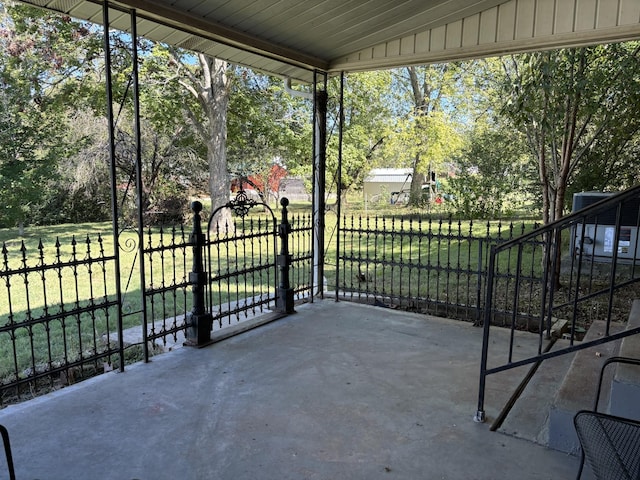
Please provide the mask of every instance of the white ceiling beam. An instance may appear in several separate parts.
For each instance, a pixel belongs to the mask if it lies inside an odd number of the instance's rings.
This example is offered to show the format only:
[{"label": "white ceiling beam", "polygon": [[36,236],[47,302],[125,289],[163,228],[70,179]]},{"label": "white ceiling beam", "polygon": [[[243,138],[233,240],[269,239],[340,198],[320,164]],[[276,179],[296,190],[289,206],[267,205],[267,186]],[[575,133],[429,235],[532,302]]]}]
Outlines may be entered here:
[{"label": "white ceiling beam", "polygon": [[208,21],[200,17],[193,16],[186,12],[149,0],[120,0],[112,3],[126,9],[135,9],[138,16],[145,18],[211,39],[215,41],[245,50],[309,69],[327,70],[328,66],[328,61],[302,52],[269,42],[244,32],[233,29],[219,23]]}]

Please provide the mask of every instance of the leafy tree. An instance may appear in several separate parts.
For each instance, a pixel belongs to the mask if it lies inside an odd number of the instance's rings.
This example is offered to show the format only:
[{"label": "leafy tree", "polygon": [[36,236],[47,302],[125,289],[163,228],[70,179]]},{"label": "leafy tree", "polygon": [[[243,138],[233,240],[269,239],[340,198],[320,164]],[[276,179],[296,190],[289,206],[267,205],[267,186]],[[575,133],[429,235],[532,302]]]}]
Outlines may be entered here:
[{"label": "leafy tree", "polygon": [[145,99],[150,100],[154,110],[149,112],[155,126],[160,124],[163,119],[170,119],[169,123],[173,136],[177,133],[175,129],[185,125],[194,130],[192,154],[205,156],[208,169],[208,188],[214,210],[228,201],[230,185],[227,163],[227,111],[231,89],[231,79],[227,62],[198,53],[191,52],[166,45],[155,44],[144,61],[142,74],[154,89],[147,92]]},{"label": "leafy tree", "polygon": [[629,166],[629,153],[636,144],[635,139],[640,129],[640,50],[638,41],[589,47],[542,52],[504,58],[505,84],[504,96],[509,99],[504,111],[516,127],[525,134],[530,151],[537,162],[539,183],[542,190],[543,222],[548,223],[561,217],[567,204],[569,187],[576,178],[583,178],[584,184],[595,183],[586,181],[607,164],[607,171],[619,173],[624,164]]},{"label": "leafy tree", "polygon": [[[226,63],[188,51],[138,38],[140,131],[142,148],[141,157],[142,190],[140,199],[136,201],[132,195],[136,174],[136,160],[133,113],[131,39],[122,33],[112,38],[112,69],[114,73],[115,100],[120,103],[114,106],[119,113],[116,122],[116,163],[120,177],[119,184],[126,186],[122,203],[128,216],[135,215],[138,204],[142,207],[144,221],[155,223],[175,222],[183,219],[188,212],[189,196],[210,193],[213,209],[227,202],[229,188],[226,163],[226,105],[217,106],[218,97],[226,101],[228,87],[222,86],[226,81]],[[217,121],[221,122],[219,129],[212,124]]]},{"label": "leafy tree", "polygon": [[457,159],[458,172],[449,182],[453,197],[452,201],[457,213],[465,218],[493,218],[512,213],[512,209],[518,205],[522,206],[527,196],[527,179],[531,177],[530,168],[530,161],[522,135],[502,123],[478,121],[470,133],[470,138]]},{"label": "leafy tree", "polygon": [[69,115],[65,137],[65,142],[74,145],[76,151],[62,152],[56,161],[57,169],[49,174],[45,181],[47,186],[45,195],[35,208],[38,223],[47,224],[70,223],[92,221],[105,221],[111,219],[111,189],[109,159],[109,150],[106,119],[102,117],[96,117],[91,111],[84,109]]},{"label": "leafy tree", "polygon": [[252,72],[247,69],[226,64],[226,62],[163,45],[155,45],[143,64],[149,84],[155,86],[148,95],[158,95],[151,100],[156,112],[150,112],[155,124],[168,117],[173,119],[173,128],[185,126],[193,133],[190,137],[193,155],[203,155],[209,166],[209,188],[213,210],[229,201],[230,174],[247,177],[268,175],[274,162],[306,164],[309,128],[305,125],[306,115],[310,115],[309,107],[285,94],[282,81]]},{"label": "leafy tree", "polygon": [[[202,184],[207,182],[214,209],[229,199],[228,153],[235,170],[243,168],[254,175],[268,172],[273,162],[307,165],[310,107],[286,95],[281,81],[256,74],[209,57],[138,39],[139,54],[143,192],[139,203],[133,198],[136,168],[132,89],[132,40],[120,31],[111,35],[112,83],[116,116],[115,128],[118,201],[128,215],[133,215],[138,204],[146,211],[166,211],[168,203],[185,202],[187,193],[203,191]],[[37,206],[41,221],[67,221],[76,218],[101,218],[108,209],[109,166],[107,128],[104,119],[105,112],[104,69],[101,28],[29,7],[16,6],[3,10],[0,45],[7,60],[2,65],[2,118],[5,149],[0,167],[5,209],[1,222],[12,222]],[[231,130],[232,141],[227,149],[227,127]],[[232,89],[235,97],[227,118]],[[89,212],[92,199],[99,207]]]},{"label": "leafy tree", "polygon": [[229,197],[229,181],[226,152],[227,138],[227,109],[229,101],[230,89],[229,78],[227,74],[228,64],[224,61],[198,54],[198,63],[199,67],[196,71],[185,69],[189,82],[182,80],[181,84],[199,104],[200,110],[196,111],[191,104],[187,104],[186,113],[188,118],[205,144],[209,169],[209,188],[213,209],[227,202]]},{"label": "leafy tree", "polygon": [[[506,58],[504,63],[505,77],[505,97],[509,99],[504,111],[516,127],[525,134],[530,151],[537,162],[538,178],[542,192],[542,214],[544,223],[550,223],[562,217],[568,201],[569,188],[577,177],[589,178],[597,165],[588,165],[587,160],[608,158],[613,163],[628,157],[624,153],[633,143],[640,130],[640,84],[637,80],[640,72],[639,42],[630,42],[536,53]],[[557,248],[553,276],[556,286],[560,289],[561,250]],[[554,242],[561,243],[559,236]]]},{"label": "leafy tree", "polygon": [[50,167],[55,161],[54,146],[49,144],[50,138],[48,134],[55,133],[55,126],[48,122],[38,107],[25,102],[23,97],[16,94],[6,82],[6,70],[0,65],[0,143],[3,147],[0,151],[0,223],[1,227],[20,226],[20,234],[23,234],[24,222],[29,219],[32,206],[43,194],[41,187],[50,173]]},{"label": "leafy tree", "polygon": [[286,174],[285,167],[295,169],[301,165],[311,165],[309,158],[311,139],[308,120],[311,115],[310,102],[300,98],[292,97],[286,93],[282,80],[252,72],[246,68],[234,67],[228,115],[228,126],[229,140],[227,150],[227,155],[232,176],[255,180],[255,187],[266,198],[271,190],[276,192],[282,174]]},{"label": "leafy tree", "polygon": [[532,203],[532,187],[535,177],[535,168],[532,167],[524,136],[519,132],[500,114],[504,104],[500,89],[503,76],[502,63],[497,57],[482,60],[462,63],[460,67],[468,73],[465,92],[468,96],[464,110],[463,148],[455,154],[456,175],[449,179],[450,198],[455,209],[459,215],[470,218],[492,218],[512,214],[514,208],[528,206]]},{"label": "leafy tree", "polygon": [[468,96],[465,90],[469,77],[460,63],[451,63],[422,66],[411,66],[397,71],[395,82],[397,91],[400,95],[396,102],[405,108],[403,120],[399,122],[393,144],[396,151],[409,158],[404,160],[413,170],[411,186],[410,204],[417,205],[423,200],[422,191],[423,180],[450,158],[462,145],[461,133],[456,125],[455,116],[457,109]]},{"label": "leafy tree", "polygon": [[604,136],[598,141],[603,147],[596,149],[592,149],[585,154],[583,166],[576,171],[572,181],[568,186],[565,201],[566,208],[571,208],[573,194],[584,191],[620,191],[640,183],[640,172],[637,167],[637,160],[640,156],[640,137],[637,133],[627,142],[621,142],[614,136]]},{"label": "leafy tree", "polygon": [[[351,73],[344,80],[344,113],[341,191],[342,199],[346,202],[346,193],[355,186],[361,186],[365,176],[372,167],[382,162],[381,156],[382,146],[389,137],[392,118],[390,89],[391,85],[391,71],[386,71]],[[332,78],[329,84],[329,106],[327,167],[328,173],[333,179],[333,185],[338,185],[338,174],[339,78]]]},{"label": "leafy tree", "polygon": [[0,65],[0,132],[2,148],[0,152],[0,202],[4,206],[0,224],[8,226],[16,223],[22,226],[31,216],[32,209],[47,195],[48,179],[56,169],[56,162],[63,152],[73,150],[73,145],[65,144],[63,135],[66,128],[65,103],[77,86],[77,76],[81,71],[88,52],[93,52],[95,45],[88,29],[81,24],[65,17],[50,15],[39,9],[6,3],[0,10],[0,51],[3,61]]}]

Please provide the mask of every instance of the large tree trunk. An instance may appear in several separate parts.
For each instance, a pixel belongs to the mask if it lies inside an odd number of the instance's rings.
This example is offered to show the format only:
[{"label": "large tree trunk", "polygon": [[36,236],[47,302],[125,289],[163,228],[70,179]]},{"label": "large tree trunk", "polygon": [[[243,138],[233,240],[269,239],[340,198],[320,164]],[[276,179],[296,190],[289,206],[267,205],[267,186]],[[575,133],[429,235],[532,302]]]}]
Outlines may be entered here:
[{"label": "large tree trunk", "polygon": [[[422,202],[422,186],[423,174],[419,172],[418,167],[420,159],[420,155],[419,153],[415,156],[410,187],[410,191],[409,204],[415,206],[419,206]],[[428,200],[431,201],[430,194],[430,189],[429,191],[429,196]]]},{"label": "large tree trunk", "polygon": [[210,175],[210,189],[213,205],[220,206],[228,201],[229,181],[227,170],[226,145],[227,135],[227,110],[229,99],[228,79],[226,73],[227,63],[217,59],[208,59],[207,65],[209,70],[205,75],[206,82],[205,87],[208,91],[206,97],[206,113],[209,123],[207,143]]},{"label": "large tree trunk", "polygon": [[[226,151],[227,129],[227,113],[230,91],[229,79],[227,75],[228,62],[200,54],[198,57],[203,74],[198,93],[198,100],[203,109],[206,119],[206,124],[197,124],[207,148],[207,157],[209,169],[209,187],[211,199],[212,212],[229,202],[230,192],[230,181],[228,172]],[[227,229],[232,230],[231,212],[227,209],[222,209],[212,223],[212,227],[224,233]],[[198,118],[194,115],[191,115],[192,119]]]},{"label": "large tree trunk", "polygon": [[[432,98],[432,88],[427,81],[420,82],[416,67],[406,67],[409,75],[414,106],[416,117],[423,120],[428,118],[430,114],[439,109],[440,93],[436,98]],[[411,187],[410,191],[409,204],[413,206],[420,206],[423,200],[422,184],[425,174],[430,187],[428,193],[428,201],[432,201],[433,191],[431,187],[430,179],[431,171],[425,172],[425,166],[420,164],[421,158],[419,151],[415,156],[413,167]],[[428,146],[429,140],[425,134],[421,134],[422,150],[423,153],[428,152]],[[421,122],[416,122],[416,128],[422,129]]]}]

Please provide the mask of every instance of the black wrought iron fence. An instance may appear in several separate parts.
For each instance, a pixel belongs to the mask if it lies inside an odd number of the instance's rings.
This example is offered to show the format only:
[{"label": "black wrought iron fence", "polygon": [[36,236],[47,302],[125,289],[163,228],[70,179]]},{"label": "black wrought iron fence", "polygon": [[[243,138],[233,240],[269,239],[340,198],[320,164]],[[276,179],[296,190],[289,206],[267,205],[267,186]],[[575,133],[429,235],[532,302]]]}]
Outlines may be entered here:
[{"label": "black wrought iron fence", "polygon": [[143,291],[145,299],[146,314],[142,318],[143,324],[143,331],[147,333],[143,342],[146,358],[149,354],[148,349],[157,344],[166,349],[168,343],[178,342],[182,337],[185,329],[186,313],[189,309],[189,272],[191,268],[191,255],[189,235],[184,224],[176,227],[154,229],[148,228],[145,235],[145,244],[143,249],[145,262],[145,287]]},{"label": "black wrought iron fence", "polygon": [[63,244],[57,239],[54,246],[44,245],[41,240],[34,250],[29,250],[23,240],[18,246],[3,242],[0,275],[2,286],[0,292],[0,398],[3,404],[59,385],[70,383],[110,368],[123,356],[122,348],[117,336],[109,336],[107,332],[119,330],[120,324],[116,286],[114,279],[116,257],[113,251],[107,251],[103,237],[99,235],[94,240],[88,236],[79,241],[74,236],[68,245]]},{"label": "black wrought iron fence", "polygon": [[312,250],[313,234],[313,222],[311,214],[301,214],[290,217],[289,251],[291,255],[290,274],[290,280],[294,295],[294,300],[298,302],[312,298],[313,282],[313,274],[312,270],[313,254]]},{"label": "black wrought iron fence", "polygon": [[[156,349],[183,342],[188,316],[192,309],[192,281],[190,277],[193,265],[191,225],[163,228],[147,228],[141,237],[137,231],[125,230],[119,235],[117,252],[111,239],[100,234],[56,240],[54,245],[21,241],[3,242],[0,260],[0,403],[5,404],[69,384],[114,368],[124,368],[125,362],[145,359]],[[257,215],[234,221],[234,227],[214,232],[209,258],[213,265],[221,265],[218,270],[212,271],[211,311],[225,313],[216,319],[214,328],[221,328],[274,308],[277,270],[274,253],[278,234],[272,221],[267,224]],[[295,300],[303,300],[311,296],[311,216],[291,216],[288,240],[291,251],[290,281]],[[116,282],[117,262],[130,264],[130,268],[121,270],[121,282]],[[139,248],[140,237],[144,247]]]},{"label": "black wrought iron fence", "polygon": [[[249,199],[241,191],[235,199],[211,214],[204,236],[205,243],[204,258],[205,266],[208,277],[206,281],[208,306],[213,322],[220,327],[262,313],[271,306],[275,307],[277,276],[276,263],[278,226],[275,215],[268,205]],[[236,215],[237,220],[231,223],[216,221],[217,214],[225,209],[230,210]],[[260,210],[251,217],[247,217],[251,209]]]},{"label": "black wrought iron fence", "polygon": [[[220,329],[273,310],[276,302],[278,271],[277,266],[278,224],[274,214],[266,205],[243,198],[236,198],[210,215],[201,237],[203,272],[206,276],[205,296],[206,312],[211,315],[212,330]],[[145,345],[155,342],[165,344],[178,341],[188,328],[188,317],[193,307],[192,288],[194,281],[190,276],[193,272],[194,233],[185,233],[185,226],[168,231],[162,230],[154,234],[150,228],[147,234],[148,242],[144,249],[148,282],[144,292],[149,320]],[[312,289],[311,270],[312,219],[310,215],[295,215],[288,219],[291,225],[287,234],[290,251],[290,282],[295,302],[310,298]],[[231,210],[237,215],[222,222],[214,221],[218,212],[225,209]],[[196,213],[199,218],[201,206]]]},{"label": "black wrought iron fence", "polygon": [[[389,218],[373,217],[345,218],[341,221],[337,272],[335,286],[339,298],[400,307],[424,313],[476,322],[480,320],[486,284],[486,265],[491,246],[503,243],[536,227],[535,222],[504,223],[500,221],[480,222],[445,219],[394,217]],[[510,275],[508,268],[503,274]]]}]

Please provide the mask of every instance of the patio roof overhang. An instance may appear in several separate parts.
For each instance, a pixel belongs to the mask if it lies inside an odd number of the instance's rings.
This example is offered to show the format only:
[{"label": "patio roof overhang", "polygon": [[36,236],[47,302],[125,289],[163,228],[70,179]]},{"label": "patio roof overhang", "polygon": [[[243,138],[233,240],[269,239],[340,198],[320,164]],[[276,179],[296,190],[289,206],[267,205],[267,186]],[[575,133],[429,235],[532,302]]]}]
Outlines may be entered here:
[{"label": "patio roof overhang", "polygon": [[[635,0],[293,0],[120,0],[112,3],[111,26],[124,31],[130,30],[130,11],[136,11],[138,34],[149,39],[167,43],[298,82],[313,82],[313,71],[335,74],[344,71],[360,71],[492,56],[510,53],[629,40],[640,38],[640,2]],[[102,2],[94,0],[21,0],[26,3],[97,23],[102,23]]]}]

